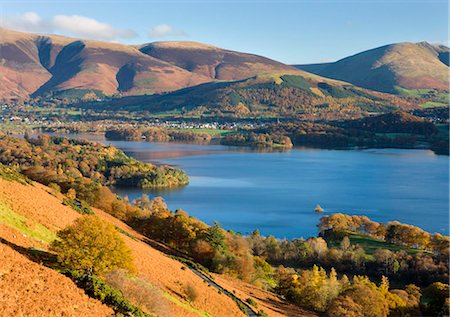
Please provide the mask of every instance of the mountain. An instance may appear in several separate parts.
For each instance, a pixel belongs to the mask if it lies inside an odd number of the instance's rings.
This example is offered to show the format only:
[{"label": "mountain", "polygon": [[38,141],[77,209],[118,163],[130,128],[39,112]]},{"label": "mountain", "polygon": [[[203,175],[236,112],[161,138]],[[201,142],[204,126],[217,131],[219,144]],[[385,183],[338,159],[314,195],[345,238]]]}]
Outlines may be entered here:
[{"label": "mountain", "polygon": [[225,80],[236,80],[245,79],[262,73],[285,72],[295,72],[295,68],[261,56],[222,49],[214,46],[192,42],[156,42],[141,46],[139,50],[148,55],[184,69],[191,72],[206,76],[212,79]]},{"label": "mountain", "polygon": [[416,89],[429,89],[448,90],[449,84],[448,74],[449,70],[449,48],[442,45],[433,45],[426,42],[418,43],[401,43],[388,45],[369,50],[331,63],[304,65],[296,65],[297,68],[323,76],[345,81],[361,87],[387,93],[411,95]]},{"label": "mountain", "polygon": [[22,98],[51,95],[82,97],[91,91],[99,95],[111,95],[119,93],[125,95],[139,95],[166,92],[217,80],[233,80],[246,78],[267,72],[300,72],[295,68],[260,56],[226,50],[204,44],[189,42],[160,42],[136,46],[90,40],[84,40],[54,35],[40,35],[13,31],[1,28],[0,33],[0,73],[2,77],[2,85],[0,89],[0,98]]},{"label": "mountain", "polygon": [[142,53],[135,47],[119,44],[88,40],[82,40],[53,35],[42,35],[30,34],[0,29],[1,44],[0,51],[2,62],[0,69],[5,83],[0,90],[0,97],[22,97],[42,95],[50,93],[61,94],[82,94],[91,91],[109,95],[121,92],[127,94],[138,94],[158,92],[178,89],[184,87],[201,83],[210,80],[206,77],[192,73],[180,68]]},{"label": "mountain", "polygon": [[262,116],[266,117],[277,116],[301,116],[305,119],[337,119],[358,117],[367,112],[386,112],[397,108],[410,109],[415,106],[406,100],[392,95],[366,90],[349,84],[303,73],[299,74],[259,75],[247,79],[234,81],[210,82],[168,93],[145,96],[133,96],[120,98],[99,102],[82,102],[80,107],[111,110],[146,111],[151,113],[166,112],[190,113],[192,115],[203,115],[249,117]]}]

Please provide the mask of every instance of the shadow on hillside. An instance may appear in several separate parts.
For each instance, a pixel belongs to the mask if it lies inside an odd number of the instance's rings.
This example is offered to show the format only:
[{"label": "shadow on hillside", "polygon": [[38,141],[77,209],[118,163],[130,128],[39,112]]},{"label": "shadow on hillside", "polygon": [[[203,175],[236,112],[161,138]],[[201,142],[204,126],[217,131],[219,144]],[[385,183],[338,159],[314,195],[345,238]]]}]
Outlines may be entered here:
[{"label": "shadow on hillside", "polygon": [[30,260],[41,265],[53,268],[57,265],[57,258],[55,254],[46,251],[33,248],[26,248],[15,244],[5,239],[0,237],[0,243],[8,246],[14,250],[28,258]]}]

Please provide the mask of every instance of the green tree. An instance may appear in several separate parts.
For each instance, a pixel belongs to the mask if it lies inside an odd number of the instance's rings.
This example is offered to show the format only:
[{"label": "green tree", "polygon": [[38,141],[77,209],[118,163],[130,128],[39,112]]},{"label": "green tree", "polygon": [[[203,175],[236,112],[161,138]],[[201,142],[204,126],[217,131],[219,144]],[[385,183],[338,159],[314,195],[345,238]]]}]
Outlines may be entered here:
[{"label": "green tree", "polygon": [[58,239],[53,242],[50,246],[51,250],[57,253],[58,261],[67,268],[83,271],[89,274],[101,274],[115,269],[122,268],[131,271],[135,271],[131,251],[125,244],[116,230],[114,226],[93,215],[78,218],[73,224],[58,232]]},{"label": "green tree", "polygon": [[421,300],[421,304],[424,312],[426,316],[448,316],[448,303],[446,304],[449,294],[449,285],[443,283],[437,282],[430,285],[424,289],[423,294]]}]

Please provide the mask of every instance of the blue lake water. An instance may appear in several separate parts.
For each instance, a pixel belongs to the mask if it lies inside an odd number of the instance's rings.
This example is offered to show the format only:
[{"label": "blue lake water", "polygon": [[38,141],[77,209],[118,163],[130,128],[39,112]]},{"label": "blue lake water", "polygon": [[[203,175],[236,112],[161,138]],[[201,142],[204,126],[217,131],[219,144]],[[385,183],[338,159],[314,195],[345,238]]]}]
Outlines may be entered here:
[{"label": "blue lake water", "polygon": [[[146,191],[149,196],[163,196],[171,210],[179,208],[210,224],[217,220],[224,228],[247,234],[257,227],[263,234],[272,234],[280,238],[309,237],[317,234],[317,224],[321,215],[339,212],[350,214],[366,215],[373,220],[383,222],[395,220],[419,226],[428,231],[449,234],[449,156],[439,156],[428,150],[375,149],[367,150],[333,150],[297,148],[284,152],[260,153],[248,149],[215,145],[201,145],[119,141],[109,142],[98,136],[97,141],[112,144],[139,160],[173,165],[185,170],[190,177],[190,184],[183,188],[160,192]],[[131,201],[141,195],[143,191],[136,189],[114,189],[121,195],[127,195]],[[313,211],[318,203],[326,211],[319,216]]]}]

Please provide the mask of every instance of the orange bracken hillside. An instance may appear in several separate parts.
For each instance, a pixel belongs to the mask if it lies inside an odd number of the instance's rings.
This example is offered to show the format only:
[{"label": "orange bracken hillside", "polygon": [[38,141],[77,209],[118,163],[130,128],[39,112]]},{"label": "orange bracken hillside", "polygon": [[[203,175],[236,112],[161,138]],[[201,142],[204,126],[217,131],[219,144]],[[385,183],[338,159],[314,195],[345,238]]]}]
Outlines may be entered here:
[{"label": "orange bracken hillside", "polygon": [[[8,303],[9,317],[19,312],[31,316],[41,316],[46,314],[43,309],[53,309],[48,313],[58,316],[106,316],[112,311],[97,301],[90,299],[66,277],[49,268],[34,262],[18,252],[29,248],[46,249],[48,244],[55,236],[56,232],[70,224],[81,215],[62,203],[63,195],[52,193],[50,189],[38,183],[25,184],[0,178],[0,252],[5,257],[0,273],[0,296],[4,296],[0,302]],[[132,250],[138,271],[137,276],[158,291],[159,316],[188,317],[208,316],[227,317],[245,316],[233,300],[205,282],[181,263],[169,257],[144,242],[145,238],[119,220],[100,210],[94,210],[97,215],[120,229],[123,239]],[[262,307],[272,316],[292,316],[293,306],[285,303],[271,293],[260,291],[258,298],[267,297]],[[231,278],[225,278],[222,286],[226,289],[235,285],[241,285],[237,294],[243,300],[252,296],[251,292],[256,291],[255,287]],[[186,287],[194,288],[198,296],[191,304],[186,299]],[[48,307],[49,301],[44,300],[48,293],[57,304]],[[30,302],[41,303],[42,307],[37,304],[31,306]],[[301,316],[312,316],[304,312]],[[223,281],[219,275],[218,280]]]},{"label": "orange bracken hillside", "polygon": [[112,310],[98,301],[90,298],[81,290],[68,278],[51,269],[33,262],[3,243],[0,243],[1,264],[0,269],[0,316],[78,316],[93,317],[110,316],[113,314]]}]

